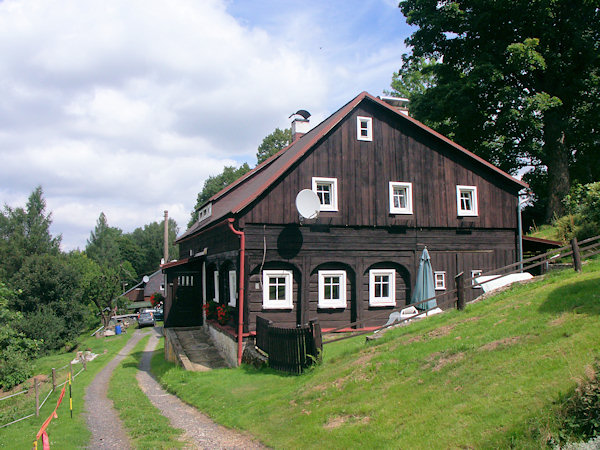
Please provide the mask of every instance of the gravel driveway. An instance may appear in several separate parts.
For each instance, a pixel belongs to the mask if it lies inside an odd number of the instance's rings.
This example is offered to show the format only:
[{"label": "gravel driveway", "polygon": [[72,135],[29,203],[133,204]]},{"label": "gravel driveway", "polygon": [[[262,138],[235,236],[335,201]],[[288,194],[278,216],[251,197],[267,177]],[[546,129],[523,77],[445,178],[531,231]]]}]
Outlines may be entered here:
[{"label": "gravel driveway", "polygon": [[92,435],[88,448],[97,449],[127,449],[131,448],[129,441],[117,412],[113,409],[113,402],[107,398],[108,385],[113,371],[116,367],[130,352],[134,347],[146,334],[137,329],[133,336],[121,350],[95,377],[87,388],[84,400],[86,412],[85,416],[88,427]]},{"label": "gravel driveway", "polygon": [[146,347],[140,363],[140,370],[137,375],[138,382],[141,388],[151,401],[171,423],[173,427],[184,430],[183,438],[188,444],[186,448],[219,449],[258,449],[265,448],[250,437],[216,424],[206,416],[194,408],[184,403],[177,397],[166,392],[150,374],[150,363],[153,352],[158,342],[159,329],[155,329],[156,333],[152,335]]}]

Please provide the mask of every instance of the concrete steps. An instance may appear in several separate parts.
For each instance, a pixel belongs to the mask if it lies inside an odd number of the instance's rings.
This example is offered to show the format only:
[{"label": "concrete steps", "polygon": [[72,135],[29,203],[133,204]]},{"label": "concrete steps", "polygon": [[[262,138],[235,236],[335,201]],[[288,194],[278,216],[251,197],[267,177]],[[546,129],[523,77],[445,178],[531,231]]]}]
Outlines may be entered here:
[{"label": "concrete steps", "polygon": [[169,328],[165,329],[165,358],[170,361],[182,366],[187,370],[194,371],[206,371],[218,368],[227,368],[227,364],[201,327],[187,327],[185,328]]}]

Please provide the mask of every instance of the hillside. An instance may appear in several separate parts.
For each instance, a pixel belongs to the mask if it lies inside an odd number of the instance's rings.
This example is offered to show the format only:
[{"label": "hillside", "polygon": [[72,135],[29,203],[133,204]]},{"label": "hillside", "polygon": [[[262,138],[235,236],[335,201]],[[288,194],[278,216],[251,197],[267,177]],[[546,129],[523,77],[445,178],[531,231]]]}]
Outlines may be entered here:
[{"label": "hillside", "polygon": [[245,367],[239,370],[217,370],[210,373],[188,373],[167,363],[158,355],[153,368],[163,384],[186,401],[195,405],[225,425],[250,431],[272,447],[383,448],[505,447],[510,446],[537,448],[545,443],[554,429],[556,401],[573,390],[593,364],[600,338],[600,261],[585,264],[583,273],[577,274],[570,270],[549,275],[542,280],[513,288],[487,300],[469,305],[464,312],[453,311],[390,331],[376,343],[366,343],[363,336],[325,346],[323,364],[305,375],[297,377]]}]

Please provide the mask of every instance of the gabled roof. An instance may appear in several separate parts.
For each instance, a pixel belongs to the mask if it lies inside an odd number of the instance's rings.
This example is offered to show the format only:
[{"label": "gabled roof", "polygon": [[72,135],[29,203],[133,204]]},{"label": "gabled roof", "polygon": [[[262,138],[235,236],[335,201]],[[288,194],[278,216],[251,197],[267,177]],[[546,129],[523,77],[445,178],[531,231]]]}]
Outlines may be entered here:
[{"label": "gabled roof", "polygon": [[407,121],[449,145],[458,151],[491,170],[519,188],[529,187],[526,183],[516,179],[505,172],[413,118],[405,115],[383,101],[366,92],[363,92],[304,135],[259,165],[236,181],[213,196],[202,207],[212,202],[212,209],[211,216],[201,222],[197,222],[178,238],[177,242],[182,241],[222,219],[232,216],[240,212],[254,201],[281,177],[338,124],[344,119],[364,100],[370,101],[396,114],[399,120]]},{"label": "gabled roof", "polygon": [[[145,284],[143,280],[142,280],[131,288],[123,293],[124,294],[120,294],[123,296],[128,293],[134,290],[140,286]],[[159,274],[161,274],[162,270],[160,269],[159,269],[150,275],[149,276],[150,279]]]}]

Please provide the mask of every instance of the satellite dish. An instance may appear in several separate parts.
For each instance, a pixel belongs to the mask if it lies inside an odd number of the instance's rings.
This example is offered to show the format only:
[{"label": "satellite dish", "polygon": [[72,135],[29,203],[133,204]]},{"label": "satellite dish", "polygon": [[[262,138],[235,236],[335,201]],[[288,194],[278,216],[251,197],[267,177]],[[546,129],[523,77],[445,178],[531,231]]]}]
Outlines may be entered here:
[{"label": "satellite dish", "polygon": [[304,189],[297,194],[296,199],[296,207],[301,218],[308,219],[315,219],[318,217],[320,210],[320,202],[319,198],[315,192],[309,189]]},{"label": "satellite dish", "polygon": [[149,278],[147,275],[143,277],[143,281],[144,283],[148,283],[149,282]]}]

